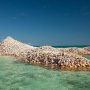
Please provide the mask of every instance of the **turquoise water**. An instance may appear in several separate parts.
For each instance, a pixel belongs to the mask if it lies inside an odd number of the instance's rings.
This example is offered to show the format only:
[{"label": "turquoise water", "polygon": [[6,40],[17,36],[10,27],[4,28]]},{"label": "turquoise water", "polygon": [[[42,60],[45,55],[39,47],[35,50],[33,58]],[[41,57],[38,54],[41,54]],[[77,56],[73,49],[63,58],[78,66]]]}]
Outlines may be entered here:
[{"label": "turquoise water", "polygon": [[85,55],[84,57],[88,59],[90,59],[90,55]]},{"label": "turquoise water", "polygon": [[81,72],[59,71],[49,70],[38,66],[34,66],[18,62],[16,59],[9,57],[0,57],[0,90],[90,90],[90,72],[83,72],[85,71]]},{"label": "turquoise water", "polygon": [[72,47],[76,47],[81,48],[90,46],[90,45],[70,45],[66,46],[54,46],[52,47],[59,48],[65,48]]}]

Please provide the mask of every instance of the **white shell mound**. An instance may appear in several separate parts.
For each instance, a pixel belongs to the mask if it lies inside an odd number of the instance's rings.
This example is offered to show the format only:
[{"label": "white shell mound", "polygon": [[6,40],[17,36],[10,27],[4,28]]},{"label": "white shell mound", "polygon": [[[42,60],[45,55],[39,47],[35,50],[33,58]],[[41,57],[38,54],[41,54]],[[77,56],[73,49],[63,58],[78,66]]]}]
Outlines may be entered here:
[{"label": "white shell mound", "polygon": [[80,48],[56,48],[49,46],[34,47],[30,45],[26,44],[16,40],[11,37],[7,37],[7,38],[3,40],[0,44],[0,55],[4,55],[11,56],[18,58],[30,64],[36,64],[41,65],[46,67],[46,66],[51,68],[69,70],[90,70],[90,60],[87,59],[81,56],[86,55],[90,55],[90,47]]},{"label": "white shell mound", "polygon": [[20,53],[26,51],[26,50],[30,50],[34,48],[34,47],[24,43],[18,41],[9,36],[1,42],[1,47],[3,54],[5,54],[9,55],[7,54],[12,55],[13,54],[19,56]]}]

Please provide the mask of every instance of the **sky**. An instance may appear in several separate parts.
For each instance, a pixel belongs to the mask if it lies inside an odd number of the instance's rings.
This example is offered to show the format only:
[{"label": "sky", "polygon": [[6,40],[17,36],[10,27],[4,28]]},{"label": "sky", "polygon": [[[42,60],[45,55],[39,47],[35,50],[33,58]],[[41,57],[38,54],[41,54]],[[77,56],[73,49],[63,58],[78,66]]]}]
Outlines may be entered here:
[{"label": "sky", "polygon": [[62,46],[63,45],[90,45],[90,0],[0,0],[0,37],[1,41],[4,37],[10,36],[14,38],[23,42],[28,43],[32,45],[38,46],[39,45],[51,45],[53,46],[58,45]]}]

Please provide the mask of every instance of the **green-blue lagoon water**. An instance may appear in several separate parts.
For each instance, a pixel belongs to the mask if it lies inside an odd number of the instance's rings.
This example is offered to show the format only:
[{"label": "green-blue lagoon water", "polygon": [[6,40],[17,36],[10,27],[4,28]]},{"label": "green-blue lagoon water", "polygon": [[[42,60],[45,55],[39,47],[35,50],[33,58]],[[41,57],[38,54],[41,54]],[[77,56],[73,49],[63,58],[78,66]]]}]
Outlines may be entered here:
[{"label": "green-blue lagoon water", "polygon": [[84,72],[65,71],[58,71],[50,70],[37,66],[30,65],[18,62],[16,59],[9,57],[0,57],[0,90],[90,90],[90,74],[89,70],[88,72],[82,71]]},{"label": "green-blue lagoon water", "polygon": [[84,57],[90,60],[90,55],[85,55]]}]

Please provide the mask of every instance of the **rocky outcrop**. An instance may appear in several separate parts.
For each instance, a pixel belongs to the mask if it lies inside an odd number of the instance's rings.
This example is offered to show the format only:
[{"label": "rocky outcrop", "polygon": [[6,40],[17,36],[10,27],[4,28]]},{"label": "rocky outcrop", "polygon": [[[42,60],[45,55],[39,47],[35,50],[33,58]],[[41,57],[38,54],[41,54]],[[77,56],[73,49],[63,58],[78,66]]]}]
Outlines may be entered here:
[{"label": "rocky outcrop", "polygon": [[56,48],[49,46],[34,47],[20,42],[10,37],[7,37],[7,38],[3,40],[0,44],[0,55],[4,55],[13,56],[20,59],[21,60],[27,63],[31,64],[40,65],[46,67],[57,69],[70,70],[90,70],[90,61],[87,59],[83,57],[82,56],[86,54],[90,54],[90,49],[89,47],[85,48]]}]

